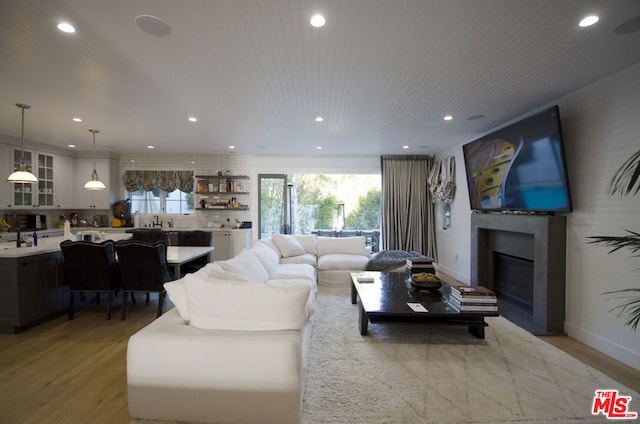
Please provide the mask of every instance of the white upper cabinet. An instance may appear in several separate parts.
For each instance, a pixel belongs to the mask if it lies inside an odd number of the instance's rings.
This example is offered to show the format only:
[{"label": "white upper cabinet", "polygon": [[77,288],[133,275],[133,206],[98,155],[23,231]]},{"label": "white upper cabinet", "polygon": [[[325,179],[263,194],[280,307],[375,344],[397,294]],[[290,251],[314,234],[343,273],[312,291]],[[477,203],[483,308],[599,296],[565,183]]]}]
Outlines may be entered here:
[{"label": "white upper cabinet", "polygon": [[69,209],[74,207],[74,198],[73,194],[74,190],[74,178],[73,180],[74,159],[68,156],[54,155],[54,178],[53,182],[54,204],[55,208]]},{"label": "white upper cabinet", "polygon": [[11,203],[11,188],[12,184],[6,181],[7,177],[14,171],[10,165],[11,161],[10,146],[4,144],[0,144],[0,208],[7,208]]}]

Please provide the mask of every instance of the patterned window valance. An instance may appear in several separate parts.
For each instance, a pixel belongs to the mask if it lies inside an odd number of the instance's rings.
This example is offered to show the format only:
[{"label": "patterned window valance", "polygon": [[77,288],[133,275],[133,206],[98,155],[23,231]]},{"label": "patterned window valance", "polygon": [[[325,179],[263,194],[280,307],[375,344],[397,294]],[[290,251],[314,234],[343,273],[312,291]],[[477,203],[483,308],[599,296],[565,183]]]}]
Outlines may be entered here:
[{"label": "patterned window valance", "polygon": [[141,187],[145,191],[151,191],[155,189],[160,189],[164,191],[171,192],[177,189],[183,192],[193,192],[193,179],[194,175],[193,171],[159,171],[137,170],[129,170],[124,172],[123,181],[125,191],[132,192],[138,191]]}]

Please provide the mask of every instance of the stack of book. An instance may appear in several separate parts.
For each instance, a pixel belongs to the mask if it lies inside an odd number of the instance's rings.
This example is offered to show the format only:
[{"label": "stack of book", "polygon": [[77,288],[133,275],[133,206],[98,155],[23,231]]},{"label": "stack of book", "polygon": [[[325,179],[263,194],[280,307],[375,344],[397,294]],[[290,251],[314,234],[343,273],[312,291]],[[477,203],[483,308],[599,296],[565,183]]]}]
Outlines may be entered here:
[{"label": "stack of book", "polygon": [[435,268],[433,263],[433,259],[429,258],[410,258],[406,259],[406,263],[405,267],[407,276],[409,277],[413,274],[425,272],[435,274]]},{"label": "stack of book", "polygon": [[461,312],[485,312],[489,313],[494,312],[498,312],[498,308],[496,296],[494,292],[484,287],[480,286],[473,287],[467,286],[457,286],[451,285],[451,293],[449,297],[449,304],[457,309]]}]

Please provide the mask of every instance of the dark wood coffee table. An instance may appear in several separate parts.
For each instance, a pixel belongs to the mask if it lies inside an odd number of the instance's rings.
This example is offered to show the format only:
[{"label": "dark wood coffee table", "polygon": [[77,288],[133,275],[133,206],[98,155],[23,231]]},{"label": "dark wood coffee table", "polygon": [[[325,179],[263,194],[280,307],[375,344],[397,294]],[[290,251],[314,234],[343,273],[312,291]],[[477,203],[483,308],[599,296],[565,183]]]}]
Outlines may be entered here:
[{"label": "dark wood coffee table", "polygon": [[[403,322],[411,322],[426,323],[436,325],[448,325],[467,326],[470,333],[481,339],[485,336],[484,327],[489,325],[484,320],[484,316],[499,316],[494,312],[461,312],[449,305],[450,286],[443,282],[442,287],[438,290],[432,291],[415,288],[408,279],[405,273],[399,272],[386,273],[367,271],[365,275],[374,277],[372,282],[359,282],[357,277],[363,273],[352,272],[351,303],[356,304],[359,298],[360,316],[360,334],[365,336],[368,332],[368,323]],[[419,303],[426,308],[428,312],[414,312],[406,303]]]}]

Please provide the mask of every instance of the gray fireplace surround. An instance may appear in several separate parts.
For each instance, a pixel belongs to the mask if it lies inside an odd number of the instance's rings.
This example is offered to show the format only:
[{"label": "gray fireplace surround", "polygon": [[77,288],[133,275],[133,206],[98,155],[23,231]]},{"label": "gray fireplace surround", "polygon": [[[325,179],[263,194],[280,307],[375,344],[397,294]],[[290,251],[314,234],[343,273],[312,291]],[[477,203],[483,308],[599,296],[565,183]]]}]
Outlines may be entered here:
[{"label": "gray fireplace surround", "polygon": [[509,306],[500,304],[500,314],[534,334],[564,334],[565,306],[566,231],[566,217],[561,215],[530,215],[491,213],[474,213],[471,217],[471,285],[479,285],[494,289],[493,275],[494,253],[501,253],[533,262],[533,289],[532,312],[525,312]]}]

